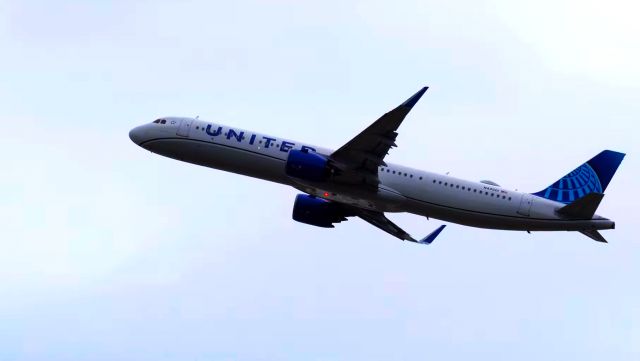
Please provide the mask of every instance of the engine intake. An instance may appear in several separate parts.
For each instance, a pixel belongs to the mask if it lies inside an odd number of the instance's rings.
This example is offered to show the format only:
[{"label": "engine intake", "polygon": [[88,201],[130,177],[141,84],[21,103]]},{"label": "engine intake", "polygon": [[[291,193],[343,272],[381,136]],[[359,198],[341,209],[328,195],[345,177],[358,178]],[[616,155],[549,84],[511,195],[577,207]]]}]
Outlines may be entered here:
[{"label": "engine intake", "polygon": [[315,197],[305,194],[298,194],[294,204],[292,218],[296,221],[307,224],[327,228],[332,228],[334,227],[333,223],[337,223],[348,220],[346,217],[353,216],[345,207],[337,203],[333,203],[320,198]]},{"label": "engine intake", "polygon": [[310,152],[306,150],[290,150],[285,167],[285,172],[288,176],[305,180],[319,182],[326,181],[330,175],[330,171],[327,158],[314,152]]}]

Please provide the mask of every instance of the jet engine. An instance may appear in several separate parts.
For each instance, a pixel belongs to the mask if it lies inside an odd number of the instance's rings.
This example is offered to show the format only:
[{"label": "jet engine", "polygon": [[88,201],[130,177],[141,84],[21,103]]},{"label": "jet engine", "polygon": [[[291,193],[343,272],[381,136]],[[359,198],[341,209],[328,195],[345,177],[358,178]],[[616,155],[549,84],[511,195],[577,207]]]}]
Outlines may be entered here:
[{"label": "jet engine", "polygon": [[320,227],[329,228],[333,228],[334,227],[333,223],[337,223],[348,220],[346,217],[353,216],[345,207],[338,203],[333,203],[323,199],[304,194],[298,194],[294,204],[292,218],[297,221],[303,223]]},{"label": "jet engine", "polygon": [[285,172],[288,176],[305,180],[317,182],[322,182],[327,180],[330,175],[330,171],[327,158],[314,152],[310,152],[306,150],[290,150],[285,167]]}]

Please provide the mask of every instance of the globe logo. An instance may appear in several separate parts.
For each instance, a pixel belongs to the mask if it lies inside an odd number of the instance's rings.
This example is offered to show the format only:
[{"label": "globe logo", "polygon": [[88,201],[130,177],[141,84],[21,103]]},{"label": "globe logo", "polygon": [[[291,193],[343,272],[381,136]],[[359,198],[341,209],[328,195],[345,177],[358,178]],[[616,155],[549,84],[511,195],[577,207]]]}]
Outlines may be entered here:
[{"label": "globe logo", "polygon": [[600,181],[596,173],[590,165],[586,163],[565,176],[545,190],[544,197],[548,199],[558,201],[566,204],[582,197],[587,194],[595,192],[599,193],[603,192]]}]

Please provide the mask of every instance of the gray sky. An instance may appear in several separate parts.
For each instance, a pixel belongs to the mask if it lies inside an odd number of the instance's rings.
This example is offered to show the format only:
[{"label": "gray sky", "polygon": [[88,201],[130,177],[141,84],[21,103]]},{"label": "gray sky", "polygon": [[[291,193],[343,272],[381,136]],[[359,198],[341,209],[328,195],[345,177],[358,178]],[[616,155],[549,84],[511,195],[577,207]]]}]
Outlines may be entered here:
[{"label": "gray sky", "polygon": [[[640,356],[640,247],[637,236],[638,120],[640,113],[640,24],[636,19],[640,7],[631,1],[515,1],[317,2],[161,2],[0,1],[0,119],[3,129],[0,141],[0,217],[0,360],[271,360],[518,359],[637,360]],[[402,242],[354,218],[330,231],[297,223],[289,217],[296,191],[282,186],[178,162],[148,153],[128,140],[128,129],[164,115],[191,116],[329,147],[337,147],[426,84],[431,88],[400,128],[399,147],[391,152],[388,161],[471,179],[491,179],[508,188],[538,191],[605,148],[628,153],[598,212],[617,221],[617,230],[602,233],[611,243],[604,246],[575,233],[522,233],[481,230],[451,224],[429,248]],[[409,215],[390,216],[415,236],[427,234],[442,222]]]}]

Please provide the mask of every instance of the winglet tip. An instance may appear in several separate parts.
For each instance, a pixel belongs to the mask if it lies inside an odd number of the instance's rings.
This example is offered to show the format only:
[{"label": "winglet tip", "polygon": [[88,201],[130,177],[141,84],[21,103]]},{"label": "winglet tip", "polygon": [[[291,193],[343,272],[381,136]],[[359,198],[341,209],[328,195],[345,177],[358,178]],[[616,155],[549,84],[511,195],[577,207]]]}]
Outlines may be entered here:
[{"label": "winglet tip", "polygon": [[408,108],[409,110],[413,108],[415,105],[429,88],[427,85],[420,90],[408,99],[402,104],[402,107]]},{"label": "winglet tip", "polygon": [[419,243],[427,244],[431,244],[443,230],[446,226],[447,225],[442,225],[439,227],[420,241]]}]

